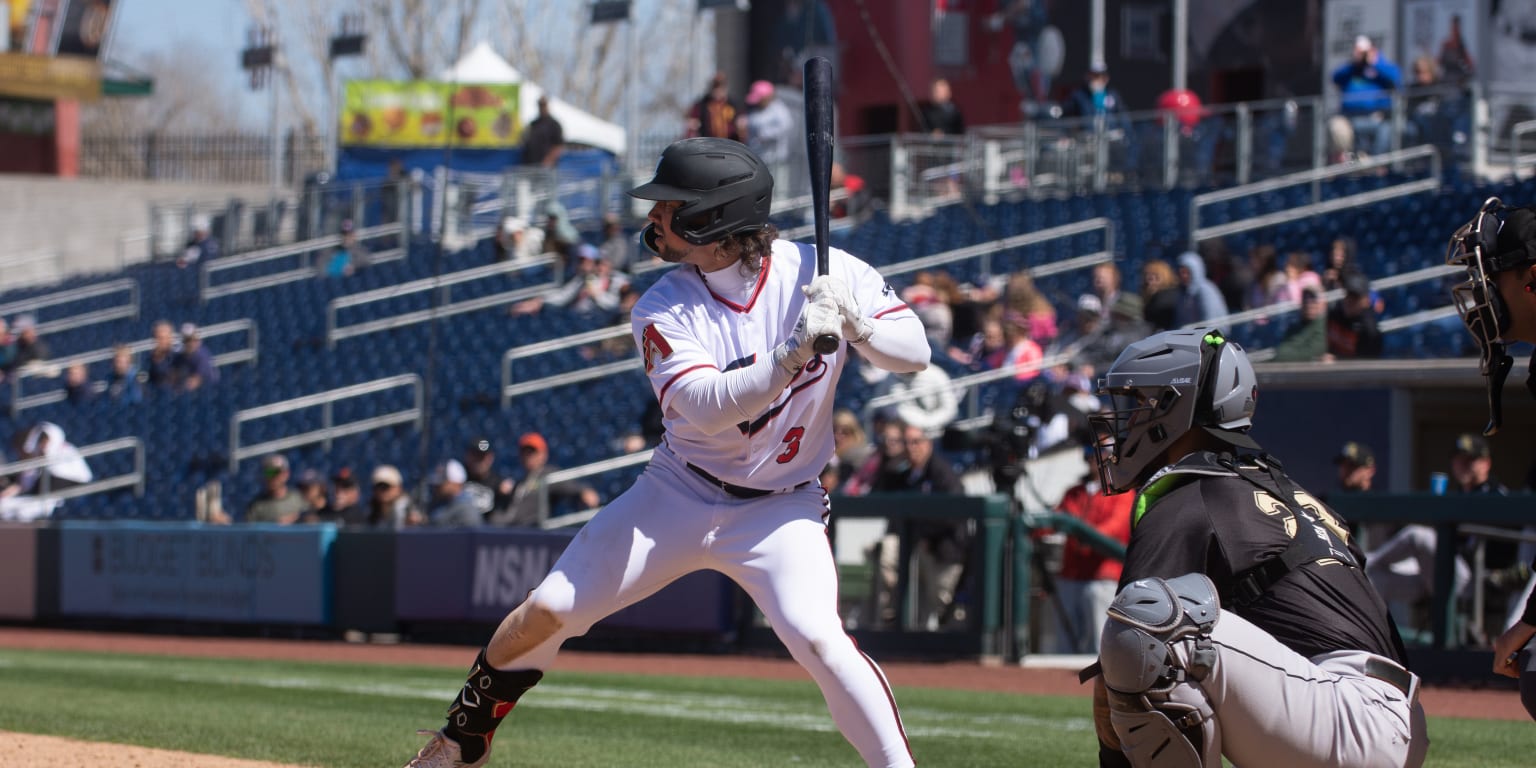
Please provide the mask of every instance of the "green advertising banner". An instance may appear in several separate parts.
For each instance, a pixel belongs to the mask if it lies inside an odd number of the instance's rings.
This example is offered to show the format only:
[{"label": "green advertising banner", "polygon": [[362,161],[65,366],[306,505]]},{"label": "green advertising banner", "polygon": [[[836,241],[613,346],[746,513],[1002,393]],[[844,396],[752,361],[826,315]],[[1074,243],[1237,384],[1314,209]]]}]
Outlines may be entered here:
[{"label": "green advertising banner", "polygon": [[343,109],[340,114],[339,135],[344,146],[413,147],[441,147],[450,142],[456,147],[477,148],[512,148],[519,144],[522,127],[519,111],[519,84],[463,84],[429,81],[395,81],[355,80],[346,83]]}]

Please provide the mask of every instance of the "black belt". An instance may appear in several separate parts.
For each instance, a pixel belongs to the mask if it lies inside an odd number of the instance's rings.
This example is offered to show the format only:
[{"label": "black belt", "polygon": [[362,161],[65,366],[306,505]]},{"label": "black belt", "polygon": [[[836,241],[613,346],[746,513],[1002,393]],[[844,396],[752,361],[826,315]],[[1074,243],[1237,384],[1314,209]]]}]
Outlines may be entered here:
[{"label": "black belt", "polygon": [[1413,674],[1395,663],[1379,658],[1372,658],[1367,660],[1364,669],[1365,676],[1388,683],[1408,697],[1413,697]]},{"label": "black belt", "polygon": [[[705,470],[691,463],[687,463],[688,468],[714,486],[734,497],[746,499],[759,498],[773,494],[778,491],[757,489],[740,486],[723,481]],[[808,486],[809,480],[793,487],[797,489]]]}]

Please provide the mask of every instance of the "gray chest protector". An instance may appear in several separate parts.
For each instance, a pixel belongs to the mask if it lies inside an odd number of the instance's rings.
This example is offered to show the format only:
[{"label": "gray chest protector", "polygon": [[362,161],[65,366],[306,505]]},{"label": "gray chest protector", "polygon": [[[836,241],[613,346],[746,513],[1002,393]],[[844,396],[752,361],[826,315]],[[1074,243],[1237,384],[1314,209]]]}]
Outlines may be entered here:
[{"label": "gray chest protector", "polygon": [[1100,662],[1110,705],[1112,725],[1121,742],[1121,750],[1135,768],[1192,768],[1221,765],[1220,726],[1199,681],[1205,680],[1218,660],[1210,635],[1222,611],[1214,584],[1203,574],[1193,573],[1171,579],[1150,578],[1133,581],[1120,591],[1110,608],[1101,638]]}]

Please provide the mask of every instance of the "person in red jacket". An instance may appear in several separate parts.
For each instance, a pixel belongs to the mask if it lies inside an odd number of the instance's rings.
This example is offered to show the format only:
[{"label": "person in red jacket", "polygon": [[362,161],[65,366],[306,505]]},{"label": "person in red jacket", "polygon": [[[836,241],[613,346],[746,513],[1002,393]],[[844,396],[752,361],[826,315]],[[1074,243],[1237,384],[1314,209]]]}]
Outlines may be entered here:
[{"label": "person in red jacket", "polygon": [[[1115,597],[1121,573],[1121,562],[1099,552],[1080,540],[1069,536],[1064,545],[1056,586],[1068,632],[1061,645],[1063,649],[1078,653],[1098,653],[1100,632],[1108,609]],[[1123,544],[1129,542],[1135,494],[1102,495],[1098,472],[1094,471],[1084,482],[1069,489],[1058,504],[1058,511],[1078,518],[1103,534]]]}]

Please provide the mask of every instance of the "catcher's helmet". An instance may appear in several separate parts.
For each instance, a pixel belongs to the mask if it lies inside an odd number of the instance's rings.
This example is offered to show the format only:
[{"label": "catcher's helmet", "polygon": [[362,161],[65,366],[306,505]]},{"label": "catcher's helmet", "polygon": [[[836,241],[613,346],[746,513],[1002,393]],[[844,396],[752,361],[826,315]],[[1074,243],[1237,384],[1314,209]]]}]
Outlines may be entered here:
[{"label": "catcher's helmet", "polygon": [[[682,205],[673,214],[672,230],[694,245],[706,245],[732,235],[759,230],[768,224],[774,181],[765,164],[742,143],[722,138],[698,137],[675,141],[663,152],[652,180],[631,190],[628,194],[639,199],[662,201],[681,201]],[[649,245],[654,234],[648,226],[642,238]]]},{"label": "catcher's helmet", "polygon": [[[1492,436],[1502,424],[1502,390],[1514,361],[1507,351],[1508,344],[1521,340],[1509,338],[1513,317],[1496,284],[1498,273],[1527,268],[1536,262],[1536,206],[1517,207],[1507,206],[1497,197],[1489,197],[1476,215],[1453,234],[1447,252],[1447,263],[1467,268],[1467,279],[1451,287],[1453,301],[1480,351],[1480,369],[1487,383],[1490,419],[1482,434]],[[1533,355],[1527,387],[1536,397],[1536,355]]]},{"label": "catcher's helmet", "polygon": [[1121,493],[1141,486],[1165,463],[1164,454],[1169,444],[1192,429],[1201,428],[1232,445],[1256,450],[1260,447],[1247,435],[1257,398],[1256,375],[1241,345],[1226,340],[1219,330],[1207,327],[1161,332],[1128,346],[1100,380],[1098,391],[1110,399],[1111,408],[1090,417],[1099,438],[1096,442],[1102,483],[1108,493]]}]

